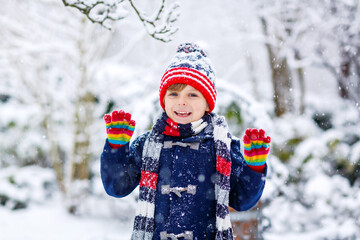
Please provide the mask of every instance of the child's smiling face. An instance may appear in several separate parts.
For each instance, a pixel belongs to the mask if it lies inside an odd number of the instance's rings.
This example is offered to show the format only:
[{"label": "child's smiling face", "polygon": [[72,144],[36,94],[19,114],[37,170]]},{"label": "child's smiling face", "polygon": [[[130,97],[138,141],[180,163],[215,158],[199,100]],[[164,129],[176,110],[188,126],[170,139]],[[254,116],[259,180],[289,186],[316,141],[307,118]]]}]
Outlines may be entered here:
[{"label": "child's smiling face", "polygon": [[164,97],[165,107],[165,111],[169,118],[176,122],[181,124],[185,124],[193,122],[198,120],[203,117],[206,111],[209,111],[209,107],[207,102],[205,98],[200,91],[189,85],[186,85],[186,87],[179,91],[170,90],[168,89]]}]

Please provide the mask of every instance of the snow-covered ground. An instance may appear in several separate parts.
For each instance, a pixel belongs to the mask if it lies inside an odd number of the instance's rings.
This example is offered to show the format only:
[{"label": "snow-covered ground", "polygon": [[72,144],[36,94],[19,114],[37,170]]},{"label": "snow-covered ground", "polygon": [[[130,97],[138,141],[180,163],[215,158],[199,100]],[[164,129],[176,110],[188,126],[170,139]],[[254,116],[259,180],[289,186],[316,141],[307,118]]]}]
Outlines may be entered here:
[{"label": "snow-covered ground", "polygon": [[22,167],[24,168],[10,167],[0,169],[0,240],[43,240],[47,239],[56,240],[116,240],[129,239],[133,225],[134,205],[131,195],[126,199],[117,199],[107,196],[104,191],[101,184],[101,180],[97,176],[94,182],[93,195],[83,199],[81,206],[77,214],[70,214],[67,210],[65,197],[54,184],[54,174],[52,170],[35,166]]},{"label": "snow-covered ground", "polygon": [[84,217],[71,215],[67,213],[60,199],[58,199],[39,205],[32,205],[27,209],[12,211],[6,208],[0,207],[0,240],[7,240],[80,240],[129,240],[132,228],[132,221],[119,221],[112,218],[90,217]]}]

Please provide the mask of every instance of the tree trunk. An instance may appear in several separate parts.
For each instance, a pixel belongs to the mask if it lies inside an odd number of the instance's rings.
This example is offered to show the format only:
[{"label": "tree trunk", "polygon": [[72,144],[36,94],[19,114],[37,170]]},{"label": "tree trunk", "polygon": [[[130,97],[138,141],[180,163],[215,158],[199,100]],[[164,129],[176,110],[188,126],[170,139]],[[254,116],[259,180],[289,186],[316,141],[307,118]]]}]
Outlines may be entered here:
[{"label": "tree trunk", "polygon": [[[50,145],[49,155],[50,161],[55,172],[58,185],[60,189],[63,193],[66,193],[66,189],[64,183],[64,171],[63,162],[61,159],[60,149],[56,137],[55,138],[56,135],[53,130],[53,126],[51,126],[52,121],[50,115],[46,114],[43,121],[43,126],[46,132]],[[46,112],[45,108],[44,111]]]},{"label": "tree trunk", "polygon": [[90,141],[89,128],[93,120],[92,111],[94,108],[94,104],[95,100],[91,93],[85,93],[84,95],[79,97],[76,107],[74,119],[75,131],[73,152],[73,156],[71,176],[71,181],[80,180],[87,180],[90,178],[89,167],[90,159],[91,157],[89,151]]},{"label": "tree trunk", "polygon": [[[81,70],[81,74],[77,88],[77,89],[74,113],[74,140],[71,155],[69,158],[70,162],[70,175],[67,197],[68,195],[68,209],[70,213],[76,213],[80,204],[82,199],[86,198],[89,192],[90,168],[91,155],[89,150],[90,144],[90,128],[94,118],[93,113],[95,102],[95,98],[89,90],[90,80],[86,60],[87,49],[85,49],[85,44],[81,38],[78,43],[79,54],[80,56],[79,69]],[[84,27],[82,28],[86,29],[86,21],[84,17],[82,21]]]},{"label": "tree trunk", "polygon": [[[291,72],[287,63],[287,58],[278,56],[275,47],[271,46],[270,43],[266,43],[266,47],[268,52],[269,61],[272,73],[272,78],[274,95],[273,98],[275,106],[275,113],[278,117],[282,115],[287,112],[293,112],[293,104]],[[268,37],[269,35],[267,27],[267,23],[265,19],[261,17],[261,21],[263,29],[264,35]]]},{"label": "tree trunk", "polygon": [[337,78],[339,94],[342,98],[351,100],[355,102],[358,106],[360,103],[360,78],[359,73],[357,68],[359,64],[358,61],[359,57],[358,55],[352,56],[353,53],[346,49],[346,46],[341,46],[341,57],[340,72]]},{"label": "tree trunk", "polygon": [[[298,67],[297,70],[298,79],[300,88],[300,103],[299,112],[302,116],[304,114],[305,110],[305,84],[304,71],[302,67]],[[296,48],[295,53],[295,59],[299,61],[301,60],[301,57],[299,52]]]},{"label": "tree trunk", "polygon": [[91,159],[91,155],[89,150],[90,144],[90,132],[89,134],[90,127],[93,121],[93,115],[92,115],[94,107],[95,99],[91,93],[88,92],[81,96],[80,96],[76,105],[74,120],[75,131],[72,156],[71,157],[71,170],[70,183],[68,191],[68,208],[69,212],[74,214],[78,212],[77,211],[82,199],[86,198],[89,193],[90,167]]},{"label": "tree trunk", "polygon": [[342,56],[340,67],[340,75],[338,79],[339,94],[342,98],[346,99],[350,99],[351,97],[351,95],[349,91],[349,87],[347,83],[347,79],[349,78],[351,70],[351,59],[348,51],[347,51],[343,49],[342,50],[341,58]]}]

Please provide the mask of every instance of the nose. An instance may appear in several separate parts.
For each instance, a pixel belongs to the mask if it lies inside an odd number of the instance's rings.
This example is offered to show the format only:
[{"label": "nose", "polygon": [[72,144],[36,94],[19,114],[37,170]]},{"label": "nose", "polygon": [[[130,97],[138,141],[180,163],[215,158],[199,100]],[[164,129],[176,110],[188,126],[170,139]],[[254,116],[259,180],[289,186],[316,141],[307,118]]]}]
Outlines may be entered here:
[{"label": "nose", "polygon": [[182,95],[180,95],[179,98],[178,104],[181,105],[186,105],[187,104],[186,97]]}]

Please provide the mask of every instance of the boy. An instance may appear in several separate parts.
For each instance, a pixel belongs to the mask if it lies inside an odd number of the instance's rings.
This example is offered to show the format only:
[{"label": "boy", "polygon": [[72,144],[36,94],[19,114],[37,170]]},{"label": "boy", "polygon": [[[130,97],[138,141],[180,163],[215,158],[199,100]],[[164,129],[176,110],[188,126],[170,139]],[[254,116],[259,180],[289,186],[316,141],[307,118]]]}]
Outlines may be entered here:
[{"label": "boy", "polygon": [[179,46],[176,56],[161,79],[160,92],[160,103],[164,111],[151,130],[135,139],[131,145],[128,143],[136,126],[129,113],[114,111],[111,116],[106,114],[105,119],[108,137],[101,158],[101,175],[104,187],[108,194],[115,197],[125,197],[140,184],[139,204],[133,230],[132,239],[233,239],[228,206],[240,211],[248,210],[255,205],[261,196],[265,184],[266,168],[266,158],[269,152],[270,140],[263,130],[247,129],[243,139],[245,146],[245,160],[240,151],[240,141],[232,138],[224,118],[212,113],[216,100],[215,77],[213,68],[204,51],[194,44],[187,43]]}]

